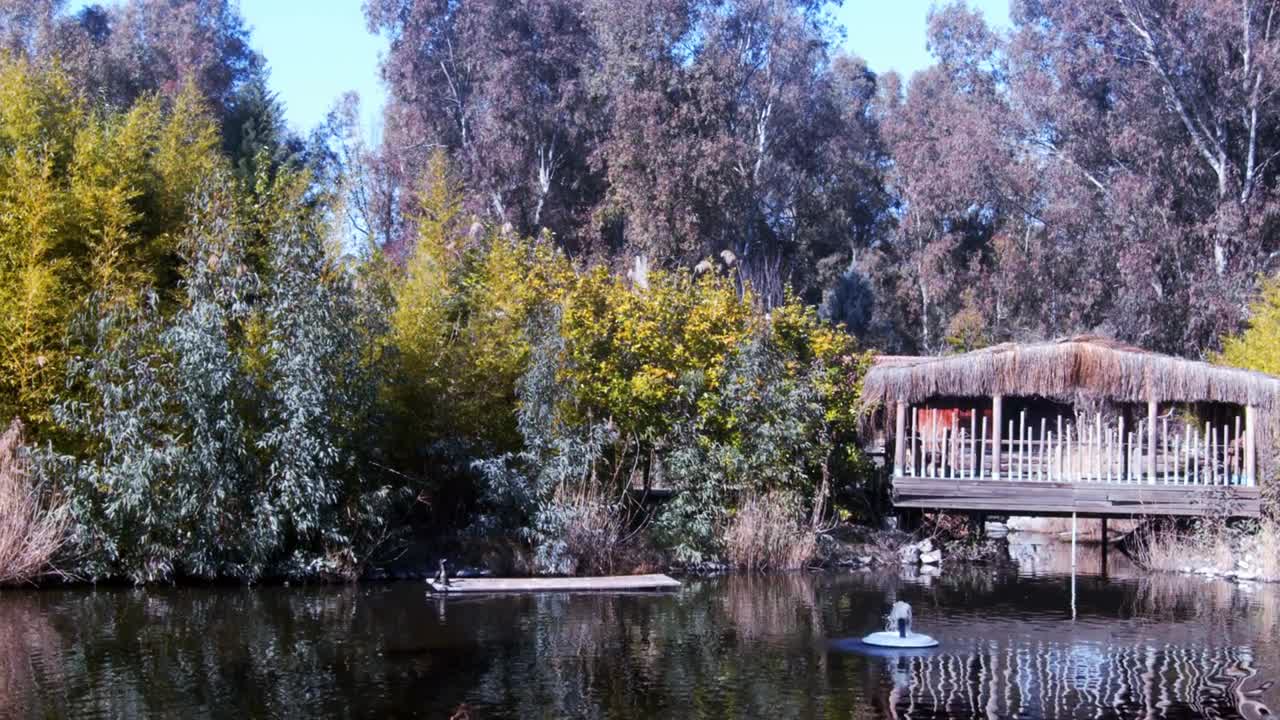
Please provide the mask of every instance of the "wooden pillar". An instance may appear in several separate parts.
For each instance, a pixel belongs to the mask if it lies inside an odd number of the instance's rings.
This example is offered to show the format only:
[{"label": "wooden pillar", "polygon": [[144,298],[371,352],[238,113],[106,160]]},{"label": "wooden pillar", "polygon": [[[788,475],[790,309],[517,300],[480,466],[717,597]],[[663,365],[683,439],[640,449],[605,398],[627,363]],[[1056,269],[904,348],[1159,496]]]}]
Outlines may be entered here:
[{"label": "wooden pillar", "polygon": [[1102,555],[1101,559],[1102,573],[1104,577],[1107,575],[1108,567],[1108,520],[1106,516],[1102,516],[1100,521],[1101,529]]},{"label": "wooden pillar", "polygon": [[1002,428],[1003,421],[1002,418],[1002,395],[997,394],[993,396],[993,427],[992,450],[992,480],[1000,480],[1001,460]]},{"label": "wooden pillar", "polygon": [[1157,437],[1156,424],[1158,413],[1158,402],[1152,397],[1148,402],[1147,452],[1148,450],[1147,467],[1148,483],[1154,484],[1156,480],[1157,458]]},{"label": "wooden pillar", "polygon": [[895,477],[902,477],[905,459],[906,425],[907,404],[900,399],[896,404],[896,417],[894,443],[894,462],[893,469]]},{"label": "wooden pillar", "polygon": [[1254,405],[1248,404],[1245,409],[1245,479],[1244,484],[1248,486],[1256,486],[1256,410]]}]

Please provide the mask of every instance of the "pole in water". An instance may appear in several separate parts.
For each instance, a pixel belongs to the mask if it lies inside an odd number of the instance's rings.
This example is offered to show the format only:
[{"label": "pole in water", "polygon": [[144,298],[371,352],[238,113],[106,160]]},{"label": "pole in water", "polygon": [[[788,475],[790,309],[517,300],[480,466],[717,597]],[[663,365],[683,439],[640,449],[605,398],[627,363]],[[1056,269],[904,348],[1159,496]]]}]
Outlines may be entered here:
[{"label": "pole in water", "polygon": [[1077,525],[1077,516],[1074,511],[1072,514],[1072,524],[1071,571],[1071,610],[1073,620],[1077,617],[1076,598],[1076,573]]},{"label": "pole in water", "polygon": [[1072,514],[1071,539],[1071,566],[1074,571],[1077,563],[1076,557],[1077,549],[1077,516],[1074,511]]},{"label": "pole in water", "polygon": [[1106,578],[1108,570],[1108,528],[1107,519],[1105,516],[1101,518],[1101,531],[1102,553],[1101,559],[1102,563],[1102,575]]}]

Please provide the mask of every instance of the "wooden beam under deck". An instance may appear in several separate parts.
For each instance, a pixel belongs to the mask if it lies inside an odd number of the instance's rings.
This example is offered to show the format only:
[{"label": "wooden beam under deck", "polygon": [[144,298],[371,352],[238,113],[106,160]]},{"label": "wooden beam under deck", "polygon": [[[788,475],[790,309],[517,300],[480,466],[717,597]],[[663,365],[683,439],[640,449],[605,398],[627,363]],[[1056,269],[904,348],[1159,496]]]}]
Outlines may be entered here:
[{"label": "wooden beam under deck", "polygon": [[908,477],[894,478],[894,507],[940,510],[975,511],[1019,515],[1057,515],[1128,516],[1158,515],[1259,517],[1262,510],[1258,487],[1086,482],[1044,482]]}]

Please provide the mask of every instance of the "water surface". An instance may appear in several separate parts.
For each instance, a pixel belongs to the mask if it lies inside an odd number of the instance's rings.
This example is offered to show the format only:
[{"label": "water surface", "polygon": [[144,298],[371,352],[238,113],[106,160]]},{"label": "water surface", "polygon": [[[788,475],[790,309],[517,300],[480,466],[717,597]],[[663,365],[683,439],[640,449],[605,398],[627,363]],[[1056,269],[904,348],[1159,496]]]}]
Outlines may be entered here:
[{"label": "water surface", "polygon": [[[948,568],[938,578],[892,571],[693,580],[677,594],[537,596],[433,599],[415,582],[345,587],[22,590],[0,594],[0,716],[65,718],[448,717],[465,703],[474,718],[750,718],[977,717],[1127,718],[1264,717],[1280,705],[1280,587],[1142,575],[1115,561],[1104,578],[1093,555],[1082,557],[1074,588],[1057,548],[1018,547],[1016,568]],[[942,640],[937,651],[912,654],[867,654],[853,640],[880,627],[888,605],[899,598],[914,605],[918,628]]]}]

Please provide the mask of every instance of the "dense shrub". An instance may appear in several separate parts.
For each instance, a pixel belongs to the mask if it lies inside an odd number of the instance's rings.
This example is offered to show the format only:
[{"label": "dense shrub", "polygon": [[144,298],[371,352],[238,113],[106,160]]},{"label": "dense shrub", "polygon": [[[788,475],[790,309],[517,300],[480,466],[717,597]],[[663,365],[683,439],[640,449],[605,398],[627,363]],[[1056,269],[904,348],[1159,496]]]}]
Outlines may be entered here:
[{"label": "dense shrub", "polygon": [[[859,383],[866,361],[846,334],[819,321],[813,309],[791,302],[766,315],[756,311],[750,295],[739,295],[731,275],[652,272],[643,283],[629,284],[600,269],[577,273],[559,306],[558,321],[531,324],[532,361],[520,383],[518,422],[525,450],[477,464],[486,480],[486,527],[519,527],[535,551],[538,571],[568,573],[584,564],[608,565],[587,556],[603,547],[624,555],[627,540],[643,525],[678,564],[695,564],[727,557],[735,516],[749,498],[791,497],[792,522],[802,517],[810,535],[829,517],[835,475],[856,470],[856,446],[851,442]],[[660,485],[675,492],[654,519],[643,514],[628,494]],[[773,555],[752,566],[792,565]],[[572,543],[569,538],[591,536],[590,543]],[[741,524],[735,538],[747,542]]]},{"label": "dense shrub", "polygon": [[265,281],[250,267],[250,240],[224,193],[206,192],[180,246],[184,270],[176,313],[166,317],[154,292],[139,302],[99,300],[81,329],[91,350],[71,364],[71,383],[85,388],[84,399],[69,399],[55,406],[55,418],[78,443],[73,452],[50,459],[50,478],[64,487],[74,521],[72,540],[83,573],[94,578],[124,575],[142,583],[186,575],[251,579],[267,573],[350,576],[368,559],[394,493],[391,488],[370,481],[356,451],[377,395],[371,367],[366,365],[360,316],[367,312],[349,274],[327,253],[317,229],[289,217],[266,238]]}]

